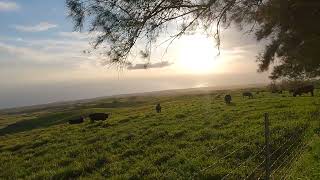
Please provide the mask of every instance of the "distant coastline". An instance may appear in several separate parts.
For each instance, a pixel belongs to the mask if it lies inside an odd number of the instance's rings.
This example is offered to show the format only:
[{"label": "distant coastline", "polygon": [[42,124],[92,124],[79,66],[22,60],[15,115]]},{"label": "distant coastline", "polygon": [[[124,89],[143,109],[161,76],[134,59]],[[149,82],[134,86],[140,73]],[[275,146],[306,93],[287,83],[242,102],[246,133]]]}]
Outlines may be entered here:
[{"label": "distant coastline", "polygon": [[114,98],[118,98],[134,96],[164,96],[182,94],[187,94],[202,93],[210,91],[227,90],[251,88],[261,88],[267,85],[266,83],[263,83],[259,84],[245,84],[241,85],[219,86],[197,87],[191,88],[175,89],[161,90],[155,91],[139,92],[123,94],[118,94],[106,96],[92,97],[94,98],[79,99],[67,101],[63,101],[51,102],[42,104],[38,104],[27,106],[20,106],[16,107],[4,108],[0,109],[0,113],[7,113],[20,111],[27,110],[41,109],[44,108],[56,107],[64,105],[69,105],[90,102],[103,99]]}]

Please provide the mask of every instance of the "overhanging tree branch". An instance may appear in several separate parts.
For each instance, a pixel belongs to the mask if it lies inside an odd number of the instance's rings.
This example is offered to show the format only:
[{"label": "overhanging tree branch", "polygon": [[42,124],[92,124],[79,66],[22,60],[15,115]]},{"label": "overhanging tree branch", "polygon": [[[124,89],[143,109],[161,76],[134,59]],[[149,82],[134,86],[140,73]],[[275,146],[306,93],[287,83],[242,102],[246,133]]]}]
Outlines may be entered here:
[{"label": "overhanging tree branch", "polygon": [[[120,64],[130,64],[131,60],[128,57],[133,47],[139,42],[146,44],[145,55],[150,55],[150,51],[151,43],[156,41],[160,34],[164,32],[171,23],[179,21],[181,28],[177,30],[166,42],[172,41],[189,31],[194,30],[194,27],[199,27],[206,31],[212,27],[215,27],[215,32],[210,32],[216,40],[218,49],[220,46],[220,29],[223,25],[227,29],[232,22],[240,27],[246,26],[251,26],[250,32],[254,31],[257,41],[266,40],[270,42],[258,58],[259,66],[259,71],[267,71],[277,57],[282,64],[291,63],[298,64],[306,74],[320,75],[318,70],[320,66],[319,59],[320,53],[317,49],[320,45],[320,39],[314,37],[320,37],[320,25],[314,21],[320,18],[320,1],[316,0],[311,0],[307,1],[303,0],[66,0],[67,8],[69,11],[69,16],[74,22],[75,30],[82,31],[87,24],[91,27],[89,31],[97,31],[102,33],[94,40],[94,48],[100,48],[102,44],[107,44],[107,48],[103,48],[111,63]],[[285,70],[280,67],[291,67],[289,66],[281,66],[276,70],[279,78],[282,72],[285,76]],[[315,40],[310,42],[310,38]],[[299,46],[298,50],[295,49]]]}]

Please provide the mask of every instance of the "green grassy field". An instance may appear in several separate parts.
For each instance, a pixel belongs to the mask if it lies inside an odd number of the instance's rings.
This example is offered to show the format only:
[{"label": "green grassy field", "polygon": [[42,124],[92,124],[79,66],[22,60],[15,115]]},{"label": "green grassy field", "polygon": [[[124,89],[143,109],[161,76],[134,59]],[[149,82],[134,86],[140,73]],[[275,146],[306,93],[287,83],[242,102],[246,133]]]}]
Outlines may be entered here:
[{"label": "green grassy field", "polygon": [[[320,92],[316,92],[315,97],[306,96],[293,98],[288,93],[282,94],[273,94],[266,92],[254,95],[253,99],[242,98],[240,89],[226,92],[232,94],[233,102],[230,106],[223,102],[224,91],[215,91],[189,95],[130,97],[124,98],[99,100],[95,102],[71,105],[61,107],[0,114],[0,179],[104,179],[108,178],[117,179],[242,179],[256,179],[263,176],[264,168],[264,129],[263,116],[264,112],[269,112],[271,135],[271,159],[273,172],[272,176],[276,179],[286,178],[319,179],[320,156],[319,139]],[[91,123],[88,119],[82,124],[70,125],[66,122],[71,118],[93,112],[111,112],[111,117],[108,121]],[[162,106],[162,114],[155,113],[154,106],[159,101]]]}]

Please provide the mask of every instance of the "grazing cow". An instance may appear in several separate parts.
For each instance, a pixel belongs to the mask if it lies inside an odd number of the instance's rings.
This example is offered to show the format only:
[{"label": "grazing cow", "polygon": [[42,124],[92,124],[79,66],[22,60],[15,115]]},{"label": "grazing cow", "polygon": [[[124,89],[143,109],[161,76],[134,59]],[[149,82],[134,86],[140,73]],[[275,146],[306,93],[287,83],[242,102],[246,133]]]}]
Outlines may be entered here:
[{"label": "grazing cow", "polygon": [[71,119],[69,120],[69,124],[79,124],[84,122],[84,118],[82,117],[80,117],[76,119]]},{"label": "grazing cow", "polygon": [[225,95],[224,99],[226,104],[230,104],[232,100],[232,99],[231,95],[227,94],[229,95]]},{"label": "grazing cow", "polygon": [[159,102],[156,106],[156,112],[159,113],[161,112],[161,106]]},{"label": "grazing cow", "polygon": [[247,97],[246,96],[250,98],[253,98],[253,94],[250,92],[243,92],[242,96],[243,94],[243,97]]},{"label": "grazing cow", "polygon": [[90,117],[91,121],[97,121],[102,120],[102,121],[106,120],[109,116],[109,113],[91,113],[93,114],[89,114],[89,119]]},{"label": "grazing cow", "polygon": [[282,90],[272,90],[271,93],[277,93],[282,94]]},{"label": "grazing cow", "polygon": [[313,96],[314,96],[313,90],[314,92],[314,86],[312,85],[306,85],[301,87],[300,87],[293,90],[293,95],[295,98],[298,94],[300,96],[304,93],[308,93],[310,92],[312,97]]}]

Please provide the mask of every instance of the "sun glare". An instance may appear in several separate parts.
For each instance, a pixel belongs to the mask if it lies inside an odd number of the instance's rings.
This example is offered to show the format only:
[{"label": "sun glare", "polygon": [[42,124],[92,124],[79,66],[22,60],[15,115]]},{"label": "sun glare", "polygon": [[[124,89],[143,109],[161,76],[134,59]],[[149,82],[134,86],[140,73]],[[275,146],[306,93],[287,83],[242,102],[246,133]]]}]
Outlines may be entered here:
[{"label": "sun glare", "polygon": [[217,67],[218,69],[218,63],[219,63],[217,58],[218,50],[216,49],[214,40],[211,38],[207,38],[206,36],[198,35],[191,35],[193,36],[188,36],[181,39],[181,44],[179,44],[178,57],[177,65],[178,69],[182,71],[187,73],[200,74],[212,73]]}]

